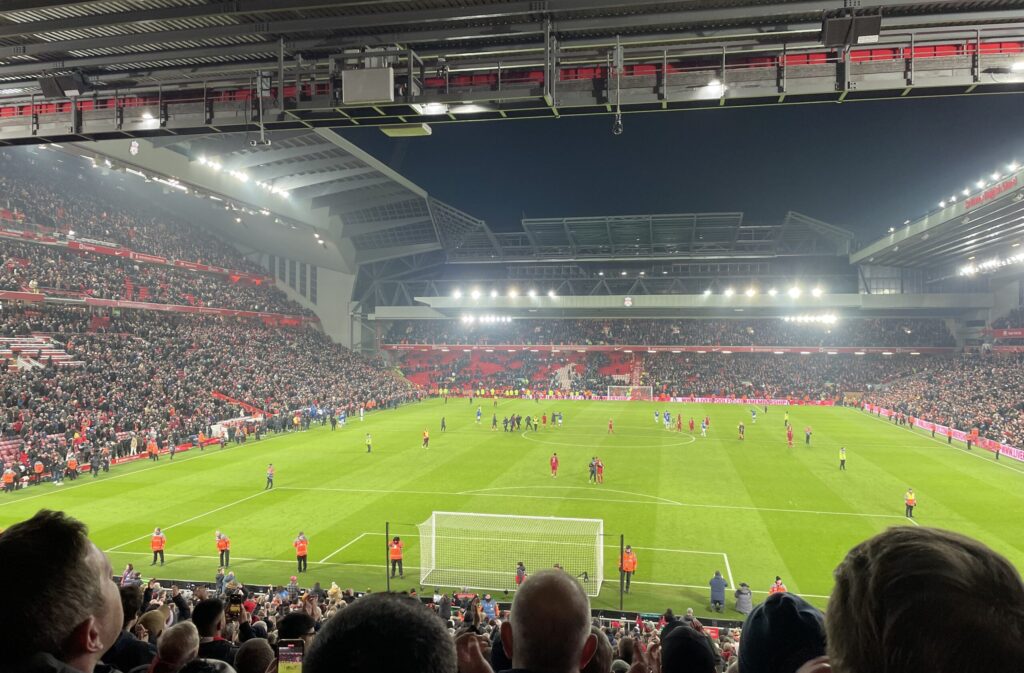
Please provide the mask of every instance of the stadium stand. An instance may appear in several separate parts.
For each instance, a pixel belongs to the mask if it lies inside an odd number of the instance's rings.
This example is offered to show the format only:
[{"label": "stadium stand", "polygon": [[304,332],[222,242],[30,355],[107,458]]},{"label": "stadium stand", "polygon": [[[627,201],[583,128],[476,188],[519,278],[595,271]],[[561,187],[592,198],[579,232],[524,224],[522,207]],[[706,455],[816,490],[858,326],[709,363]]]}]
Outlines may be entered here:
[{"label": "stadium stand", "polygon": [[830,324],[789,322],[779,319],[744,320],[689,319],[685,320],[520,320],[498,325],[472,325],[454,321],[398,321],[391,325],[383,340],[389,344],[451,344],[599,345],[762,346],[825,347],[832,346],[918,346],[951,347],[955,342],[942,320],[888,319],[849,319]]}]

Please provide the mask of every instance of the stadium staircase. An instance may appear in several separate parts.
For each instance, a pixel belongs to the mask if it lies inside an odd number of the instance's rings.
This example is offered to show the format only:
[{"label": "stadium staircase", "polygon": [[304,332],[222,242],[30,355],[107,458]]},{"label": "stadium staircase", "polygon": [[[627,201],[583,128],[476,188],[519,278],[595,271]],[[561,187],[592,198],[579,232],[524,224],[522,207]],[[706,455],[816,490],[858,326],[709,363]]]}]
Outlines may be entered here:
[{"label": "stadium staircase", "polygon": [[0,338],[0,357],[7,361],[7,372],[15,372],[21,369],[30,368],[42,368],[51,360],[56,367],[80,367],[85,365],[84,361],[74,359],[72,355],[68,354],[62,345],[43,335],[35,335],[26,337],[12,337]]},{"label": "stadium staircase", "polygon": [[558,388],[564,391],[571,390],[574,377],[578,369],[579,365],[575,363],[569,363],[555,370],[554,375],[554,379]]}]

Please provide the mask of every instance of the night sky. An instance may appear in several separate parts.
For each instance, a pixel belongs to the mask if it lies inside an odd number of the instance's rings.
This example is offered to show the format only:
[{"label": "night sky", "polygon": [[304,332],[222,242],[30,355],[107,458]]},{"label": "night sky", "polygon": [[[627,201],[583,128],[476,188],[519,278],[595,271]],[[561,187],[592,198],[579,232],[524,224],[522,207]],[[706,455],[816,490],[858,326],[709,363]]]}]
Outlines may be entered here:
[{"label": "night sky", "polygon": [[743,210],[747,222],[778,223],[789,209],[853,230],[862,244],[936,206],[939,201],[1016,160],[1024,162],[1024,95],[992,95],[919,100],[860,102],[624,115],[625,134],[611,135],[612,116],[433,125],[432,137],[390,140],[377,129],[345,129],[342,134],[439,199],[484,220],[499,231],[514,228],[522,217],[543,217]]}]

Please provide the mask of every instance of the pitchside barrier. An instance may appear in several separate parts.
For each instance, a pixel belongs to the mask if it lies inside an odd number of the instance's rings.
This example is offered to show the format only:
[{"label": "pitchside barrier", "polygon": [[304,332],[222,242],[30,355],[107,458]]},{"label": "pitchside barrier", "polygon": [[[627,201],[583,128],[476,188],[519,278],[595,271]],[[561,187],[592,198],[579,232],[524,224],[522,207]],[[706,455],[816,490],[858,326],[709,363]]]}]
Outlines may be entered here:
[{"label": "pitchside barrier", "polygon": [[[911,419],[908,415],[908,421],[913,420],[913,426],[943,437],[951,436],[954,440],[966,442],[970,441],[973,445],[978,446],[994,453],[1024,462],[1024,450],[983,437],[975,437],[968,433],[923,419],[915,418]],[[863,409],[870,414],[888,419],[898,412],[865,402]]]}]

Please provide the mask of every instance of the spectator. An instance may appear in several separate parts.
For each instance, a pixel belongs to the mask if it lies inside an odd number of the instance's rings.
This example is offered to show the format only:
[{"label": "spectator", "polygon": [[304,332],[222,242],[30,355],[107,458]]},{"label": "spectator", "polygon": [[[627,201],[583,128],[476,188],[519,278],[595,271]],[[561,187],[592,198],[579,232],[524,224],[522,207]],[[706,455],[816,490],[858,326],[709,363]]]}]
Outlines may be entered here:
[{"label": "spectator", "polygon": [[536,673],[573,673],[586,666],[597,649],[597,639],[591,634],[589,600],[579,583],[565,572],[550,569],[541,571],[528,577],[516,592],[512,607],[510,620],[502,623],[502,642],[507,655],[511,657],[514,669]]},{"label": "spectator", "polygon": [[174,625],[164,631],[158,642],[158,655],[147,673],[176,673],[186,664],[197,657],[200,643],[198,631],[192,622],[185,621]]},{"label": "spectator", "polygon": [[[103,662],[122,672],[130,671],[137,667],[149,664],[157,654],[157,648],[147,641],[140,641],[131,634],[131,630],[137,622],[141,612],[143,600],[143,592],[140,587],[124,585],[119,590],[122,605],[123,619],[122,630],[115,643],[102,657]],[[125,576],[130,571],[126,569]]]},{"label": "spectator", "polygon": [[715,673],[716,669],[717,657],[707,636],[681,624],[665,635],[661,645],[661,673]]},{"label": "spectator", "polygon": [[747,583],[741,582],[738,589],[734,593],[736,601],[735,609],[739,612],[746,616],[753,610],[752,599],[752,591]]},{"label": "spectator", "polygon": [[419,601],[400,594],[374,593],[361,598],[326,622],[317,635],[304,660],[303,673],[375,673],[384,670],[400,673],[455,673],[457,669],[455,650],[452,640],[442,624]]},{"label": "spectator", "polygon": [[611,670],[613,650],[608,638],[604,632],[596,626],[591,626],[591,635],[596,641],[596,648],[592,657],[588,663],[580,669],[580,673],[609,673]]},{"label": "spectator", "polygon": [[295,639],[300,639],[304,640],[306,649],[310,648],[315,634],[315,621],[308,613],[300,611],[301,612],[292,612],[284,616],[278,623],[278,640]]},{"label": "spectator", "polygon": [[234,666],[237,673],[266,673],[275,658],[273,649],[265,638],[253,638],[241,644],[236,654]]},{"label": "spectator", "polygon": [[798,596],[788,593],[777,593],[769,596],[765,602],[755,608],[745,619],[739,653],[740,673],[796,673],[805,663],[825,654],[826,638],[823,614]]},{"label": "spectator", "polygon": [[[1024,670],[1024,587],[1019,572],[1003,557],[977,541],[957,533],[921,527],[894,527],[854,547],[835,570],[835,587],[830,602],[828,622],[828,653],[834,673],[983,673]],[[745,630],[740,653],[748,638]]]},{"label": "spectator", "polygon": [[717,612],[722,612],[725,601],[725,591],[728,587],[728,583],[722,576],[720,571],[715,571],[714,575],[709,582],[710,590],[710,603],[711,609]]},{"label": "spectator", "polygon": [[[92,673],[102,656],[117,640],[124,622],[120,597],[109,560],[88,538],[83,524],[59,512],[41,510],[29,520],[12,525],[0,535],[0,566],[7,577],[19,580],[10,582],[5,592],[6,609],[0,610],[0,629],[4,642],[3,659],[18,664],[22,671],[56,673]],[[46,578],[41,582],[25,581],[32,577]]]},{"label": "spectator", "polygon": [[224,608],[224,604],[218,598],[211,598],[199,602],[193,609],[192,618],[200,637],[199,658],[214,659],[233,665],[236,648],[227,640],[222,637],[226,622]]}]

